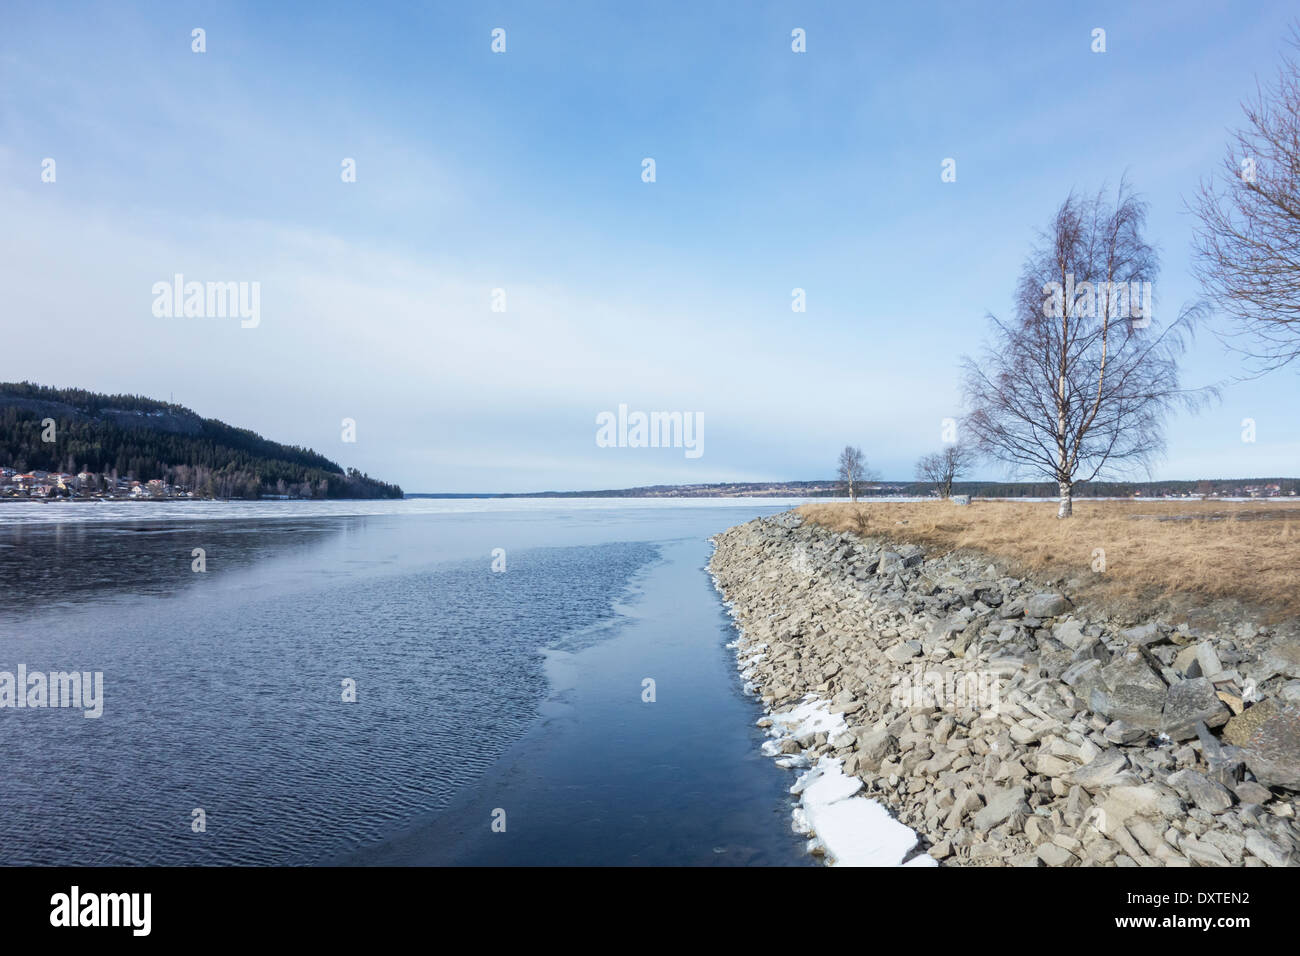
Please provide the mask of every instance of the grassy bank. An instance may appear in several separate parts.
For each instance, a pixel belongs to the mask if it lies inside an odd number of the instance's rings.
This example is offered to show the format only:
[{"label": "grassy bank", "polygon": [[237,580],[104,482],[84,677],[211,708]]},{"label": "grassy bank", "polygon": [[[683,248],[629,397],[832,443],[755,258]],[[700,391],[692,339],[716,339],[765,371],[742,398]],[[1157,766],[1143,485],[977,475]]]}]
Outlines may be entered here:
[{"label": "grassy bank", "polygon": [[[1264,611],[1271,617],[1300,617],[1300,503],[1195,501],[1075,501],[1073,519],[1057,520],[1055,502],[1011,502],[980,499],[965,507],[939,500],[914,503],[883,502],[812,504],[798,508],[805,518],[833,529],[947,550],[970,549],[986,554],[1013,573],[1064,579],[1081,598],[1127,610],[1192,610],[1219,601],[1238,602]],[[1100,551],[1104,552],[1104,570],[1094,570]]]}]

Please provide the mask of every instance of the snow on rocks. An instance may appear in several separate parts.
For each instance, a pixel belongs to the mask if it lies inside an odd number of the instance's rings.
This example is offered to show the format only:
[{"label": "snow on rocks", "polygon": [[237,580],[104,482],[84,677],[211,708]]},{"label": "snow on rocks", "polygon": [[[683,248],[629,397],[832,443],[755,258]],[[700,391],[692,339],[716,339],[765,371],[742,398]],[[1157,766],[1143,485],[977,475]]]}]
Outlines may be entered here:
[{"label": "snow on rocks", "polygon": [[738,526],[715,537],[710,572],[740,632],[733,645],[744,687],[762,701],[769,738],[762,749],[780,765],[798,770],[794,827],[809,836],[811,850],[840,865],[1300,866],[1300,827],[1295,816],[1300,777],[1300,645],[1294,621],[1270,628],[1239,620],[1209,633],[1177,622],[1123,620],[1085,614],[1056,583],[1022,581],[969,554],[928,555],[914,545],[872,540],[801,523],[795,512]]}]

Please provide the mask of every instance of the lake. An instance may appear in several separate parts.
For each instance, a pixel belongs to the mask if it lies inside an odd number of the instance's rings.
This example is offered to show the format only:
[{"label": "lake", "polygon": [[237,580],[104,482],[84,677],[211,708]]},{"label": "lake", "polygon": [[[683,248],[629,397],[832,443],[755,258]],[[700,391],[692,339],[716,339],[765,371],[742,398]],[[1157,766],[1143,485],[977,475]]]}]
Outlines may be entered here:
[{"label": "lake", "polygon": [[8,504],[0,508],[0,671],[103,673],[102,716],[55,707],[0,708],[0,859],[7,864],[570,864],[811,865],[790,825],[790,775],[760,755],[759,703],[743,694],[730,649],[734,631],[705,570],[711,533],[791,506],[771,499],[421,499],[391,502]]}]

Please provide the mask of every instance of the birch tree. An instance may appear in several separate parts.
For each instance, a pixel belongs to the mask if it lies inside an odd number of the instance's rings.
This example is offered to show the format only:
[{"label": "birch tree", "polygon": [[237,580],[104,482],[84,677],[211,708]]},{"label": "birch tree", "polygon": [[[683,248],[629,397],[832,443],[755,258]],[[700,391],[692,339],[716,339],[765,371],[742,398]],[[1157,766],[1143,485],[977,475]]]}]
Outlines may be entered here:
[{"label": "birch tree", "polygon": [[[1202,183],[1197,197],[1189,204],[1197,222],[1194,244],[1194,270],[1212,302],[1230,321],[1227,341],[1265,372],[1300,359],[1300,67],[1294,57],[1285,55],[1275,84],[1258,90],[1255,98],[1242,106],[1247,124],[1233,133],[1219,174]],[[1289,44],[1300,51],[1300,28],[1293,28]]]},{"label": "birch tree", "polygon": [[857,485],[867,479],[867,470],[866,461],[860,448],[852,446],[846,446],[840,455],[837,468],[837,476],[846,489],[852,502],[856,502]]},{"label": "birch tree", "polygon": [[1164,449],[1163,418],[1174,405],[1197,406],[1213,391],[1180,389],[1177,359],[1184,349],[1184,336],[1200,313],[1196,308],[1183,311],[1176,320],[1161,326],[1154,318],[1152,287],[1158,273],[1158,255],[1143,237],[1147,208],[1122,182],[1112,202],[1100,191],[1093,199],[1069,195],[1024,263],[1015,298],[1014,318],[1005,322],[990,315],[991,339],[980,359],[964,359],[965,434],[981,456],[1005,463],[1012,471],[1046,478],[1058,484],[1060,519],[1071,516],[1075,483],[1151,465]]}]

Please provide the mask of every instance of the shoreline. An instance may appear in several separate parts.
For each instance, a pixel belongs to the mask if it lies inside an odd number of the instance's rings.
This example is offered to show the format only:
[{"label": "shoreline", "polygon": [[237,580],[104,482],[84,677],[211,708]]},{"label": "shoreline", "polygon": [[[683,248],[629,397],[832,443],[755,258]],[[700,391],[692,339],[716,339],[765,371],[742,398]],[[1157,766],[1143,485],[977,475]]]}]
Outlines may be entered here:
[{"label": "shoreline", "polygon": [[783,765],[806,770],[793,789],[811,838],[830,859],[881,865],[881,856],[864,858],[854,840],[868,828],[865,813],[856,827],[844,828],[809,791],[820,779],[833,783],[830,803],[885,806],[894,825],[916,832],[926,856],[942,865],[1115,866],[1295,866],[1300,855],[1297,797],[1300,787],[1300,646],[1293,627],[1273,628],[1242,621],[1214,633],[1159,619],[1131,621],[1077,609],[1066,594],[1004,575],[982,555],[940,553],[829,530],[787,513],[737,526],[714,537],[709,569],[740,633],[734,644],[742,679],[763,704],[770,740],[763,750]]}]

